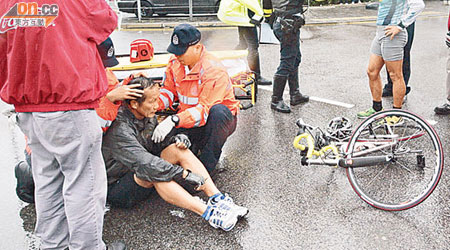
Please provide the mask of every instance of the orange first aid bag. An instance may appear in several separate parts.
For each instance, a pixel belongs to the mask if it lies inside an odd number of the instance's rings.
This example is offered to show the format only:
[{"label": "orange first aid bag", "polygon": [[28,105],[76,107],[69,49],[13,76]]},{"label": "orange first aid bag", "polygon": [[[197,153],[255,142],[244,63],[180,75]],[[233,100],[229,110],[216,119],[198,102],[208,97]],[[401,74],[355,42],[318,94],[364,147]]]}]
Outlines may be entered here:
[{"label": "orange first aid bag", "polygon": [[147,61],[152,59],[154,55],[154,48],[152,44],[149,40],[145,39],[137,39],[130,44],[130,62],[134,63],[135,62],[143,61]]}]

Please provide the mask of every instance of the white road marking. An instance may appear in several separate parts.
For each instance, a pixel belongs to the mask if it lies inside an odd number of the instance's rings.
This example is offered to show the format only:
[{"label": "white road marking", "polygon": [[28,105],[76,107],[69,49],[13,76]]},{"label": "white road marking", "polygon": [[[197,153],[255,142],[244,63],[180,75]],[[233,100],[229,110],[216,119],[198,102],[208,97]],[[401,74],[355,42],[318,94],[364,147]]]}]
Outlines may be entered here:
[{"label": "white road marking", "polygon": [[433,126],[437,124],[438,122],[434,120],[432,120],[426,119],[426,120],[429,124]]},{"label": "white road marking", "polygon": [[313,96],[311,96],[310,99],[315,101],[322,102],[330,104],[344,107],[349,109],[354,107],[355,105],[332,100],[322,98]]},{"label": "white road marking", "polygon": [[[354,104],[350,104],[337,101],[321,98],[320,97],[310,96],[310,100],[315,100],[313,101],[321,102],[338,106],[341,106],[349,109],[354,107]],[[268,91],[272,91],[274,87],[270,86],[258,86],[258,89],[260,89]],[[289,91],[285,91],[286,94]]]}]

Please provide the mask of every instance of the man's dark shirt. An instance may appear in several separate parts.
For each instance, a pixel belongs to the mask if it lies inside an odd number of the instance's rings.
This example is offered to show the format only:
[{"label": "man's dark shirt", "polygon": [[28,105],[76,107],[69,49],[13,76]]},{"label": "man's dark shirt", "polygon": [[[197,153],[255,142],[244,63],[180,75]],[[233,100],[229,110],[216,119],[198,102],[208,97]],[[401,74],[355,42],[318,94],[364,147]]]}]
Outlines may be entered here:
[{"label": "man's dark shirt", "polygon": [[171,181],[174,176],[181,175],[184,169],[179,166],[171,164],[159,157],[161,151],[164,145],[168,145],[168,135],[164,143],[156,144],[150,139],[157,124],[156,117],[150,118],[145,118],[142,120],[137,119],[126,106],[121,106],[115,120],[107,131],[103,138],[102,151],[106,167],[108,180],[108,184],[113,183],[130,171],[135,173],[138,178],[152,182]]}]

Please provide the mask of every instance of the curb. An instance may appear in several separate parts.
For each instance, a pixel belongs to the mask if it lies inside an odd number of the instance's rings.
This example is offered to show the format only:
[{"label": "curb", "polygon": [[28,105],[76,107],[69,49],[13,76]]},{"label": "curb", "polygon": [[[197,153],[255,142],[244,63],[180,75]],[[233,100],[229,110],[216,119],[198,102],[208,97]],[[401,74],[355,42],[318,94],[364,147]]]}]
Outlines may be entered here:
[{"label": "curb", "polygon": [[[196,27],[203,28],[233,28],[237,26],[235,26],[226,24],[218,20],[210,21],[196,21],[190,22],[186,20],[174,22],[161,22],[155,23],[145,22],[126,22],[121,24],[121,30],[135,30],[158,29],[171,29],[178,25],[182,23],[189,23]],[[364,23],[375,22],[377,18],[375,14],[372,16],[346,17],[338,18],[314,18],[310,19],[305,26],[328,25],[350,24],[359,23]],[[419,17],[419,19],[427,18],[442,17],[447,17],[448,14],[438,11],[426,11],[429,13],[422,13]]]},{"label": "curb", "polygon": [[210,22],[190,22],[184,21],[184,22],[162,23],[122,23],[121,28],[122,29],[128,30],[149,29],[170,29],[182,23],[189,23],[196,27],[204,28],[209,27],[234,27],[236,26],[228,25],[219,21],[215,22],[214,21]]}]

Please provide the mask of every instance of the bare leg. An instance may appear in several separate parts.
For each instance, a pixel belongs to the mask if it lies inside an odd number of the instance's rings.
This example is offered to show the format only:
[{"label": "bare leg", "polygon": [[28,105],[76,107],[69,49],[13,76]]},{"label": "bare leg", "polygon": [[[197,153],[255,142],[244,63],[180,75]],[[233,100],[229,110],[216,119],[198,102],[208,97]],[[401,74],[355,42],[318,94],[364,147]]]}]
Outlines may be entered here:
[{"label": "bare leg", "polygon": [[215,185],[209,175],[206,169],[197,157],[188,149],[181,149],[172,144],[163,150],[161,154],[161,158],[173,164],[177,164],[181,166],[185,169],[189,169],[194,173],[201,175],[206,179],[205,184],[200,189],[205,192],[205,194],[209,197],[220,192]]},{"label": "bare leg", "polygon": [[156,182],[154,183],[139,179],[135,174],[134,179],[137,184],[145,188],[149,188],[154,187],[162,199],[163,199],[167,202],[176,206],[192,211],[197,214],[201,216],[205,211],[207,206],[187,192],[184,188],[174,181],[166,182]]},{"label": "bare leg", "polygon": [[386,63],[386,67],[392,80],[393,84],[393,97],[394,107],[396,107],[401,108],[402,106],[406,90],[405,84],[402,71],[402,66],[403,60],[399,60],[395,61],[387,61]]},{"label": "bare leg", "polygon": [[177,183],[173,181],[168,182],[160,182],[154,183],[154,186],[160,196],[167,202],[182,208],[187,209],[201,216],[202,216],[205,211],[207,206],[199,200],[195,198],[191,195],[182,187]]},{"label": "bare leg", "polygon": [[[207,206],[187,192],[186,190],[177,183],[173,181],[167,182],[157,182],[153,183],[142,180],[134,176],[134,178],[137,184],[143,187],[149,188],[154,186],[158,193],[166,202],[191,211],[201,216],[206,210]],[[205,193],[206,195],[211,196],[220,192],[214,184],[204,166],[190,150],[186,149],[179,149],[174,143],[162,151],[162,152],[160,157],[173,164],[177,164],[186,169],[190,169],[194,173],[199,174],[205,178],[205,183],[201,188]]]},{"label": "bare leg", "polygon": [[369,63],[367,71],[367,74],[369,78],[369,84],[372,96],[372,99],[375,101],[380,102],[382,98],[382,85],[380,75],[380,71],[384,64],[383,58],[377,55],[373,54],[370,55]]}]

